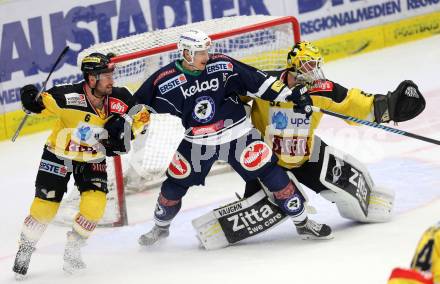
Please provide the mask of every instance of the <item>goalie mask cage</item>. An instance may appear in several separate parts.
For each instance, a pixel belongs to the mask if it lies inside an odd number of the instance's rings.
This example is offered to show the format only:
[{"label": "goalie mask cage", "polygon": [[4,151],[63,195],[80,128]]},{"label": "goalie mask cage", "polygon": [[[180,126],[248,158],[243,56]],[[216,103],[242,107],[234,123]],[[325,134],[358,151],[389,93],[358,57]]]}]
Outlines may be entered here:
[{"label": "goalie mask cage", "polygon": [[[280,70],[285,68],[287,53],[294,43],[300,41],[299,23],[295,17],[283,17],[255,15],[219,18],[161,30],[152,31],[105,43],[95,45],[82,51],[78,57],[78,66],[85,56],[93,52],[110,53],[116,54],[111,61],[116,63],[116,69],[114,73],[115,86],[127,86],[133,93],[152,74],[160,68],[181,57],[177,49],[177,41],[180,34],[185,31],[194,28],[204,31],[212,40],[212,45],[210,53],[222,53],[253,66],[262,70]],[[126,155],[107,160],[109,194],[105,216],[99,225],[108,226],[119,226],[127,224],[127,212],[125,202],[125,193],[135,191],[142,191],[160,184],[164,179],[164,174],[171,160],[174,153],[183,137],[184,130],[178,118],[165,114],[152,114],[148,133],[140,139],[134,139],[132,150]],[[78,209],[79,197],[77,190],[70,190],[69,196],[62,202],[57,219],[59,223],[70,223]],[[219,165],[219,173],[226,166]],[[125,189],[128,185],[131,190]]]}]

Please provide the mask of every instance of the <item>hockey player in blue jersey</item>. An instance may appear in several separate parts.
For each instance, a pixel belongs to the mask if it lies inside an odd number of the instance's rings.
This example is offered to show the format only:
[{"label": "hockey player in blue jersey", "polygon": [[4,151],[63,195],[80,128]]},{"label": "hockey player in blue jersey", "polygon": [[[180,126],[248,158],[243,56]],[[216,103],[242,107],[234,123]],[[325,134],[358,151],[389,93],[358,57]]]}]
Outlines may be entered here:
[{"label": "hockey player in blue jersey", "polygon": [[272,101],[294,101],[296,111],[303,112],[310,108],[311,100],[307,93],[307,88],[301,85],[290,89],[277,79],[261,71],[222,54],[208,54],[212,41],[204,32],[194,29],[181,34],[178,43],[178,48],[183,58],[165,66],[148,78],[134,95],[139,102],[149,106],[159,113],[169,113],[180,118],[186,130],[185,136],[178,148],[167,170],[167,179],[163,182],[154,214],[155,226],[148,232],[140,236],[139,243],[146,246],[168,236],[170,223],[180,210],[183,197],[190,186],[203,184],[211,167],[216,160],[225,160],[246,181],[257,178],[273,193],[274,201],[284,213],[291,217],[299,234],[304,238],[325,239],[332,238],[331,228],[324,224],[319,224],[307,217],[304,205],[304,197],[287,175],[276,163],[277,159],[270,148],[262,139],[260,134],[247,119],[244,104],[239,100],[240,95]]}]

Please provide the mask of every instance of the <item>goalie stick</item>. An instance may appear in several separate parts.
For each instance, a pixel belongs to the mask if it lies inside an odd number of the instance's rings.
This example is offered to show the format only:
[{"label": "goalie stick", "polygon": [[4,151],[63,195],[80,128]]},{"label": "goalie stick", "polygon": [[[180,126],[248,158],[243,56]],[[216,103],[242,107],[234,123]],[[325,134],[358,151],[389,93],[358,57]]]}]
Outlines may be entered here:
[{"label": "goalie stick", "polygon": [[355,122],[364,125],[372,127],[377,128],[393,133],[409,137],[427,142],[438,145],[440,145],[440,141],[430,138],[419,135],[394,128],[382,125],[377,123],[364,120],[349,116],[334,112],[326,110],[320,108],[315,106],[311,106],[313,112],[321,112],[328,115]]},{"label": "goalie stick", "polygon": [[[45,81],[44,81],[41,89],[37,95],[35,99],[36,101],[40,97],[43,92],[45,91],[47,83],[49,80],[56,67],[66,53],[69,49],[69,46],[66,46],[62,51],[53,65]],[[21,121],[11,140],[14,142],[18,136],[21,130],[24,126],[30,114],[27,110],[25,115]]]}]

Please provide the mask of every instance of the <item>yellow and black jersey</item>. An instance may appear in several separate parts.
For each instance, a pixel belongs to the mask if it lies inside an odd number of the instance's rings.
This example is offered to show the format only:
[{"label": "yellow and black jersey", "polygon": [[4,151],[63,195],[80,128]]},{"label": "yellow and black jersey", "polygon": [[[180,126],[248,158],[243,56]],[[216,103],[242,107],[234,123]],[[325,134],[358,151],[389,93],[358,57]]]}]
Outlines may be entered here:
[{"label": "yellow and black jersey", "polygon": [[[270,102],[259,99],[254,99],[252,105],[251,117],[254,125],[262,134],[265,138],[266,142],[272,146],[274,152],[278,156],[280,165],[289,169],[301,166],[304,162],[308,160],[312,150],[314,132],[321,120],[323,113],[313,113],[309,119],[303,114],[293,112],[293,103]],[[365,93],[359,89],[348,89],[332,81],[326,80],[317,82],[309,88],[309,93],[314,105],[320,108],[363,119],[374,121],[373,110],[373,95]],[[281,81],[286,82],[287,73],[284,72],[279,75]],[[350,125],[355,123],[347,121]]]},{"label": "yellow and black jersey", "polygon": [[434,280],[434,283],[440,283],[440,223],[427,229],[423,234],[417,246],[416,251],[412,260],[411,264],[411,268],[426,274],[431,274]]},{"label": "yellow and black jersey", "polygon": [[128,89],[124,88],[113,87],[112,94],[107,97],[102,109],[95,109],[89,101],[86,94],[84,81],[79,83],[73,84],[56,86],[47,91],[42,93],[42,101],[45,107],[41,114],[46,115],[56,115],[58,118],[46,143],[47,149],[57,155],[78,161],[82,161],[93,160],[104,157],[105,154],[98,140],[102,135],[104,124],[112,115],[129,113],[133,119],[132,128],[134,135],[140,133],[149,122],[149,113],[144,107],[134,115],[130,114],[130,110],[134,105],[134,100]]}]

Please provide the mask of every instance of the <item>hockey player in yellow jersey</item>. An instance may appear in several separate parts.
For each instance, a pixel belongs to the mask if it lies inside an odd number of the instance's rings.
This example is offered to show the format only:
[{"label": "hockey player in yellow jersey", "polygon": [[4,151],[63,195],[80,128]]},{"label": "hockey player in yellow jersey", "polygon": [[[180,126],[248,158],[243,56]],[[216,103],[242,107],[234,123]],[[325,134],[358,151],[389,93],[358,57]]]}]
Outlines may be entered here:
[{"label": "hockey player in yellow jersey", "polygon": [[440,223],[437,224],[428,228],[423,234],[417,245],[411,264],[411,269],[406,269],[398,268],[394,269],[390,277],[388,284],[433,284],[440,284]]},{"label": "hockey player in yellow jersey", "polygon": [[411,264],[411,268],[433,277],[434,283],[439,284],[440,282],[440,223],[435,224],[437,225],[432,226],[425,231],[422,236],[417,246],[416,251],[412,260]]},{"label": "hockey player in yellow jersey", "polygon": [[[281,103],[273,104],[254,99],[252,105],[251,116],[253,124],[260,130],[279,158],[279,164],[289,172],[293,173],[299,183],[306,185],[310,189],[336,204],[341,215],[346,218],[361,222],[384,222],[390,220],[394,197],[392,190],[376,186],[373,182],[365,166],[354,157],[328,145],[313,133],[319,125],[323,114],[314,112],[306,114],[294,112],[295,107],[290,103]],[[406,80],[399,84],[396,90],[385,95],[368,93],[356,88],[347,89],[339,84],[325,78],[322,68],[323,59],[318,48],[310,42],[304,41],[294,45],[287,55],[287,67],[279,76],[281,81],[291,88],[300,83],[308,85],[311,103],[317,107],[357,118],[380,123],[405,121],[411,119],[421,113],[425,106],[425,101],[417,86],[414,82]],[[246,184],[245,197],[249,197],[262,188],[257,180]],[[357,125],[348,120],[348,124]],[[415,94],[409,91],[415,89]]]},{"label": "hockey player in yellow jersey", "polygon": [[[254,98],[250,110],[253,125],[259,130],[278,158],[278,164],[291,174],[292,181],[298,189],[302,190],[301,183],[330,201],[335,203],[341,216],[359,222],[385,222],[390,220],[393,206],[394,194],[392,190],[380,187],[374,184],[365,166],[354,157],[327,144],[314,134],[322,118],[323,113],[305,112],[307,108],[299,109],[292,103],[270,102]],[[381,123],[406,121],[413,118],[424,110],[425,101],[416,84],[408,80],[404,81],[393,91],[385,95],[368,93],[356,88],[348,89],[335,82],[326,79],[322,70],[323,59],[318,48],[309,42],[304,41],[296,43],[287,54],[287,65],[285,70],[269,75],[277,75],[280,81],[290,88],[295,88],[299,83],[308,86],[307,95],[303,96],[303,105],[313,105],[317,107],[357,118]],[[258,180],[246,181],[244,197],[240,202],[251,202],[264,189]],[[220,247],[225,245],[216,243],[218,239],[208,238],[207,242],[212,241],[211,247]],[[277,224],[267,222],[269,227]],[[197,223],[204,217],[192,221]],[[310,205],[305,207],[314,210]],[[303,228],[297,227],[298,232]],[[310,236],[308,238],[318,238]]]},{"label": "hockey player in yellow jersey", "polygon": [[130,139],[143,132],[149,122],[149,114],[143,105],[135,105],[130,92],[125,88],[113,87],[113,73],[115,66],[111,61],[111,56],[93,52],[82,60],[81,68],[85,80],[75,84],[55,86],[39,96],[35,85],[26,85],[21,90],[21,100],[25,112],[43,115],[55,115],[58,119],[44,147],[35,184],[35,197],[32,203],[29,214],[26,218],[20,236],[19,247],[13,268],[17,278],[21,278],[26,275],[32,254],[38,241],[57,212],[64,194],[67,190],[67,184],[72,174],[81,196],[79,211],[74,220],[72,228],[67,234],[67,241],[64,253],[64,270],[70,273],[86,267],[81,258],[80,249],[91,234],[104,213],[106,202],[107,186],[106,157],[124,153],[129,150]]}]

